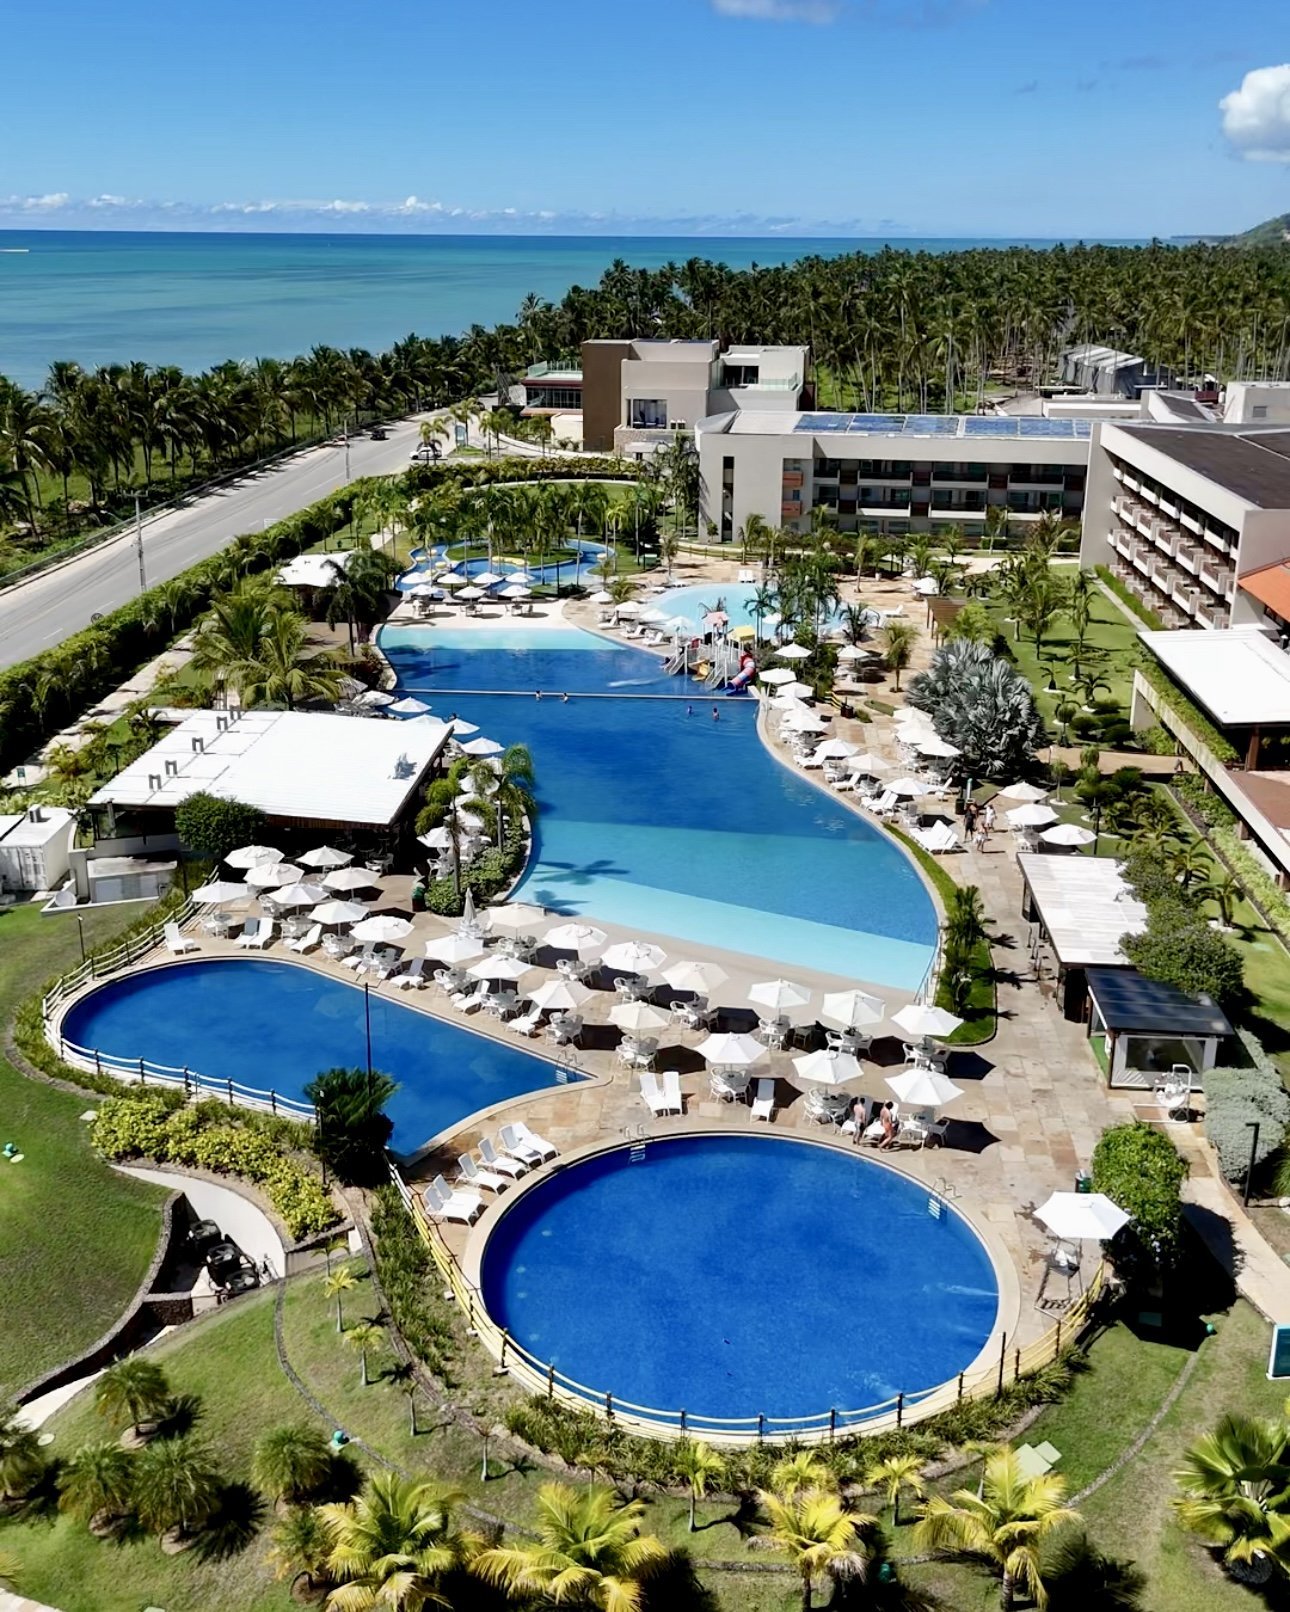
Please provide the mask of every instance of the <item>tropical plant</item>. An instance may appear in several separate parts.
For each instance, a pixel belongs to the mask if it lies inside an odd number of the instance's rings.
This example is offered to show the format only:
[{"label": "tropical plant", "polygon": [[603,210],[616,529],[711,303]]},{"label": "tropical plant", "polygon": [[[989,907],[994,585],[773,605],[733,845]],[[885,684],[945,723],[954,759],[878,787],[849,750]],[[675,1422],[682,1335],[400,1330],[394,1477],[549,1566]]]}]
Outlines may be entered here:
[{"label": "tropical plant", "polygon": [[1220,922],[1224,929],[1234,928],[1236,904],[1245,898],[1245,891],[1237,875],[1221,864],[1212,864],[1206,875],[1195,888],[1194,893],[1198,899],[1213,901],[1218,910]]},{"label": "tropical plant", "polygon": [[1143,1122],[1136,1121],[1104,1130],[1093,1151],[1091,1169],[1094,1191],[1105,1194],[1130,1216],[1130,1222],[1113,1238],[1108,1250],[1117,1267],[1133,1272],[1145,1267],[1151,1275],[1174,1264],[1179,1255],[1182,1230],[1181,1188],[1189,1169],[1168,1137]]},{"label": "tropical plant", "polygon": [[1028,1594],[1042,1609],[1047,1599],[1042,1551],[1059,1530],[1079,1521],[1079,1514],[1065,1505],[1066,1480],[1057,1473],[1026,1476],[1014,1451],[1005,1445],[985,1457],[982,1492],[961,1488],[947,1497],[934,1495],[924,1503],[914,1534],[915,1549],[975,1555],[986,1561],[1000,1577],[1000,1605],[1004,1612],[1011,1612],[1018,1592]]},{"label": "tropical plant", "polygon": [[955,769],[968,776],[982,778],[1013,778],[1027,771],[1046,736],[1029,684],[1008,661],[993,655],[986,645],[959,638],[943,645],[934,653],[928,670],[911,679],[906,703],[930,714],[938,734],[959,749]]},{"label": "tropical plant", "polygon": [[218,862],[234,849],[261,842],[266,831],[266,817],[257,807],[199,790],[183,799],[176,808],[175,827],[182,844],[199,856]]},{"label": "tropical plant", "polygon": [[883,1495],[886,1503],[891,1509],[893,1527],[900,1527],[900,1497],[907,1491],[920,1499],[926,1494],[926,1485],[921,1474],[922,1458],[915,1454],[893,1454],[869,1468],[864,1479],[866,1485],[877,1488]]},{"label": "tropical plant", "polygon": [[948,624],[945,631],[946,638],[950,640],[962,638],[979,643],[992,644],[997,633],[993,619],[985,605],[978,600],[973,599],[964,604]]},{"label": "tropical plant", "polygon": [[22,1420],[16,1405],[0,1403],[0,1501],[7,1504],[24,1497],[34,1489],[44,1472],[45,1462],[37,1431]]},{"label": "tropical plant", "polygon": [[917,628],[908,623],[890,620],[883,629],[885,648],[885,660],[887,667],[895,673],[895,687],[899,691],[901,674],[909,665],[912,659],[914,647],[920,635]]},{"label": "tropical plant", "polygon": [[361,1387],[369,1387],[368,1366],[368,1351],[377,1347],[384,1336],[384,1329],[377,1323],[367,1320],[361,1320],[352,1324],[345,1335],[346,1344],[357,1351],[360,1356]]},{"label": "tropical plant", "polygon": [[323,1293],[329,1299],[334,1299],[336,1308],[336,1328],[338,1333],[344,1332],[343,1312],[343,1295],[357,1287],[357,1279],[352,1269],[348,1265],[339,1267],[323,1278]]},{"label": "tropical plant", "polygon": [[331,1447],[317,1427],[310,1423],[298,1422],[281,1425],[264,1433],[256,1443],[251,1466],[252,1478],[257,1487],[272,1497],[292,1506],[300,1506],[318,1494],[330,1477],[333,1465]]},{"label": "tropical plant", "polygon": [[864,1580],[867,1570],[867,1557],[856,1545],[862,1529],[877,1527],[877,1518],[846,1511],[838,1494],[817,1487],[800,1485],[787,1491],[761,1490],[757,1496],[770,1524],[768,1543],[786,1554],[800,1574],[802,1612],[811,1612],[814,1579],[821,1574]]},{"label": "tropical plant", "polygon": [[1283,1418],[1260,1419],[1229,1412],[1187,1451],[1182,1469],[1176,1475],[1182,1495],[1175,1502],[1180,1523],[1220,1553],[1225,1568],[1234,1577],[1253,1584],[1266,1583],[1274,1574],[1290,1577],[1290,1429]]},{"label": "tropical plant", "polygon": [[368,1612],[368,1608],[388,1608],[390,1612],[418,1612],[426,1606],[451,1606],[441,1587],[446,1576],[470,1563],[481,1545],[476,1536],[457,1527],[453,1515],[464,1497],[448,1487],[382,1472],[371,1476],[365,1492],[352,1502],[327,1504],[317,1509],[331,1541],[326,1570],[338,1587],[331,1592],[327,1604],[336,1612]]},{"label": "tropical plant", "polygon": [[1047,1612],[1140,1612],[1147,1577],[1130,1561],[1106,1556],[1080,1530],[1070,1529],[1056,1534],[1050,1547],[1044,1549],[1042,1574],[1048,1593]]},{"label": "tropical plant", "polygon": [[17,1556],[7,1551],[0,1551],[0,1587],[15,1591],[18,1587],[22,1576],[22,1569],[21,1564]]},{"label": "tropical plant", "polygon": [[58,1473],[59,1508],[86,1522],[92,1535],[106,1535],[131,1510],[137,1458],[118,1443],[98,1442],[81,1446]]},{"label": "tropical plant", "polygon": [[305,703],[337,700],[341,686],[341,667],[328,651],[308,650],[309,628],[303,617],[293,612],[281,611],[270,616],[251,656],[228,669],[228,680],[249,708],[258,705],[281,706],[290,711]]},{"label": "tropical plant", "polygon": [[272,1532],[272,1546],[267,1559],[278,1580],[289,1580],[293,1589],[299,1588],[306,1595],[331,1584],[328,1568],[331,1549],[331,1534],[316,1507],[301,1506],[290,1509],[277,1523]]},{"label": "tropical plant", "polygon": [[169,1412],[173,1398],[165,1371],[155,1361],[136,1353],[116,1362],[104,1371],[95,1385],[94,1398],[96,1408],[111,1424],[126,1427],[129,1438],[137,1444],[155,1436],[160,1422]]},{"label": "tropical plant", "polygon": [[383,1109],[399,1089],[398,1083],[382,1071],[339,1067],[325,1070],[305,1085],[304,1096],[315,1108],[316,1150],[320,1158],[346,1183],[373,1185],[386,1175],[384,1150],[392,1134],[393,1125]]},{"label": "tropical plant", "polygon": [[137,1457],[133,1503],[134,1510],[145,1528],[163,1537],[163,1543],[182,1544],[209,1521],[218,1507],[223,1487],[223,1477],[210,1449],[192,1434],[181,1437],[160,1439],[149,1444]]},{"label": "tropical plant", "polygon": [[642,1588],[668,1560],[669,1552],[657,1538],[639,1533],[644,1504],[638,1500],[619,1505],[610,1491],[596,1487],[578,1489],[554,1482],[540,1487],[536,1503],[537,1542],[487,1549],[473,1562],[476,1574],[519,1599],[531,1597],[606,1612],[633,1612],[640,1606]]},{"label": "tropical plant", "polygon": [[688,1485],[689,1499],[688,1530],[694,1533],[696,1526],[696,1504],[707,1492],[710,1485],[722,1476],[725,1470],[725,1463],[722,1457],[704,1441],[687,1439],[678,1445],[673,1454],[675,1469]]}]

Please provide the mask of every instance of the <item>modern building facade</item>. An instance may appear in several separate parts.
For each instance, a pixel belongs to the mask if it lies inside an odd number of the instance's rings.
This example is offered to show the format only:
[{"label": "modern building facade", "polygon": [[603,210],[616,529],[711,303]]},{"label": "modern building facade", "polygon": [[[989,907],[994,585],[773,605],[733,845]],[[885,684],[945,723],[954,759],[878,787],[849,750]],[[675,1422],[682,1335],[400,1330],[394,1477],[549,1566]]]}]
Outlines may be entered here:
[{"label": "modern building facade", "polygon": [[1063,383],[1080,387],[1092,394],[1137,399],[1145,388],[1172,385],[1172,374],[1149,366],[1143,357],[1118,351],[1100,344],[1086,344],[1065,350],[1060,359],[1060,376]]}]

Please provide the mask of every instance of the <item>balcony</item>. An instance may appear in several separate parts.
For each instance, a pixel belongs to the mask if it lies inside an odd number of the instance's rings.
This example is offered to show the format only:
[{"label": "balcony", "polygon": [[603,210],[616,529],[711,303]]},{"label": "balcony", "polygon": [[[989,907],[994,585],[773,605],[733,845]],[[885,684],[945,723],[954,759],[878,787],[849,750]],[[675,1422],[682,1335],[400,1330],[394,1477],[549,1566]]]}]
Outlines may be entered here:
[{"label": "balcony", "polygon": [[1163,513],[1175,519],[1180,517],[1180,506],[1176,495],[1162,489],[1159,499],[1159,507]]},{"label": "balcony", "polygon": [[1196,620],[1203,626],[1213,630],[1225,630],[1230,624],[1230,612],[1224,607],[1211,604],[1199,604],[1195,612]]},{"label": "balcony", "polygon": [[1127,530],[1121,526],[1117,526],[1112,531],[1110,539],[1113,548],[1120,553],[1127,556],[1135,546],[1131,537]]},{"label": "balcony", "polygon": [[1176,576],[1173,581],[1170,594],[1175,603],[1189,616],[1193,616],[1198,596],[1198,590],[1188,584],[1187,578]]},{"label": "balcony", "polygon": [[1203,558],[1203,551],[1193,544],[1180,544],[1176,551],[1175,557],[1179,565],[1194,576],[1198,574]]},{"label": "balcony", "polygon": [[1141,482],[1139,489],[1140,496],[1153,506],[1159,506],[1159,497],[1155,487],[1145,482]]},{"label": "balcony", "polygon": [[1182,524],[1199,537],[1202,533],[1202,523],[1199,517],[1184,509],[1180,510],[1179,517]]},{"label": "balcony", "polygon": [[1223,596],[1229,596],[1234,591],[1235,573],[1230,569],[1216,565],[1210,557],[1204,557],[1201,563],[1200,578],[1212,591]]},{"label": "balcony", "polygon": [[973,472],[961,467],[950,466],[932,469],[932,483],[955,485],[984,487],[987,483],[989,474],[985,471]]},{"label": "balcony", "polygon": [[1124,486],[1131,492],[1136,493],[1140,491],[1140,482],[1137,475],[1132,472],[1126,467],[1123,471],[1120,478]]}]

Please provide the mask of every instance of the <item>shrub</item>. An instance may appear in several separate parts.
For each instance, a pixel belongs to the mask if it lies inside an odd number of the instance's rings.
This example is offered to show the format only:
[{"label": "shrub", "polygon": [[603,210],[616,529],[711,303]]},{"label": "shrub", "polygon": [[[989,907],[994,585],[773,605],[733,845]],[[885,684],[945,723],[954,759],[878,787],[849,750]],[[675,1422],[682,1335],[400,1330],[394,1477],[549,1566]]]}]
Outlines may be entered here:
[{"label": "shrub", "polygon": [[1233,1182],[1243,1180],[1249,1167],[1253,1124],[1260,1126],[1254,1158],[1255,1168],[1279,1150],[1290,1122],[1290,1095],[1283,1086],[1278,1069],[1269,1059],[1260,1042],[1251,1033],[1240,1031],[1238,1036],[1251,1061],[1247,1067],[1217,1067],[1205,1075],[1206,1112],[1205,1121],[1206,1136],[1215,1149],[1225,1178]]},{"label": "shrub", "polygon": [[1165,626],[1163,619],[1135,596],[1110,569],[1104,566],[1095,566],[1095,571],[1099,578],[1124,605],[1147,626],[1155,630],[1163,630]]},{"label": "shrub", "polygon": [[1178,750],[1177,740],[1157,723],[1150,726],[1138,733],[1137,742],[1140,748],[1150,755],[1174,755]]},{"label": "shrub", "polygon": [[1202,774],[1183,772],[1175,775],[1172,780],[1172,788],[1188,810],[1208,827],[1234,826],[1238,818],[1223,797],[1210,787]]},{"label": "shrub", "polygon": [[1268,924],[1290,945],[1290,910],[1285,893],[1245,843],[1239,839],[1233,826],[1221,825],[1214,828],[1211,835],[1213,843],[1238,876],[1246,896],[1260,910]]},{"label": "shrub", "polygon": [[320,1074],[304,1088],[304,1095],[314,1105],[317,1115],[317,1154],[345,1183],[371,1185],[387,1178],[384,1151],[394,1126],[382,1109],[398,1089],[397,1083],[385,1073],[357,1068],[332,1068]]},{"label": "shrub", "polygon": [[1188,1173],[1186,1164],[1167,1137],[1143,1122],[1136,1121],[1105,1130],[1095,1147],[1092,1160],[1093,1189],[1108,1196],[1130,1216],[1130,1222],[1110,1243],[1108,1252],[1124,1275],[1147,1274],[1174,1266],[1179,1256],[1182,1228],[1181,1187]]},{"label": "shrub", "polygon": [[1126,957],[1144,976],[1170,985],[1193,996],[1207,995],[1229,1014],[1241,1008],[1247,997],[1243,960],[1233,945],[1224,937],[1208,927],[1196,910],[1179,899],[1155,901],[1149,905],[1148,929],[1142,934],[1121,936],[1120,946]]},{"label": "shrub", "polygon": [[267,819],[259,809],[238,801],[217,796],[205,791],[198,791],[180,802],[175,812],[175,826],[181,841],[189,849],[216,862],[238,847],[256,843],[264,838]]},{"label": "shrub", "polygon": [[394,1186],[387,1184],[373,1194],[371,1223],[376,1272],[394,1323],[410,1350],[441,1378],[447,1379],[454,1341],[453,1312],[449,1301],[442,1300],[431,1257]]}]

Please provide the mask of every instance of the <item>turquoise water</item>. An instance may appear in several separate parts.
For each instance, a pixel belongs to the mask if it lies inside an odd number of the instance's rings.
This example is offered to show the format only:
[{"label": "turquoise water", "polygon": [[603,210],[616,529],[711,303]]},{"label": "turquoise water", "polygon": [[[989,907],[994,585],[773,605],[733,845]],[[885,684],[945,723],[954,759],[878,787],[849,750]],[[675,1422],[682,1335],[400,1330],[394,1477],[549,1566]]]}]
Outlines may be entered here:
[{"label": "turquoise water", "polygon": [[750,698],[711,697],[666,674],[658,657],[577,629],[535,630],[518,623],[480,630],[386,628],[379,639],[404,689],[430,700],[436,717],[464,716],[497,741],[529,745],[540,785],[536,851],[517,893],[558,910],[893,988],[917,990],[931,961],[937,926],[932,902],[909,860],[882,832],[769,755],[756,732],[756,703]]},{"label": "turquoise water", "polygon": [[713,583],[674,588],[659,597],[657,607],[668,615],[679,615],[700,623],[706,609],[719,607],[725,610],[732,626],[755,624],[752,602],[758,590],[757,584],[735,583]]},{"label": "turquoise water", "polygon": [[932,1218],[926,1188],[871,1159],[817,1144],[762,1135],[651,1139],[640,1163],[621,1148],[556,1173],[510,1206],[484,1249],[481,1286],[489,1312],[525,1349],[586,1388],[643,1407],[700,1418],[806,1418],[878,1407],[902,1392],[910,1399],[952,1378],[976,1359],[996,1323],[999,1290],[991,1260],[973,1229],[951,1208]]},{"label": "turquoise water", "polygon": [[654,269],[695,256],[719,260],[735,268],[789,263],[803,256],[878,251],[889,244],[912,250],[947,251],[978,245],[1053,245],[1045,241],[742,239],[641,237],[432,236],[0,230],[0,372],[27,386],[38,386],[54,360],[74,360],[87,367],[138,360],[197,371],[228,359],[296,356],[318,344],[383,350],[412,331],[427,337],[463,332],[473,323],[511,322],[528,292],[558,302],[574,284],[594,285],[614,259]]}]

